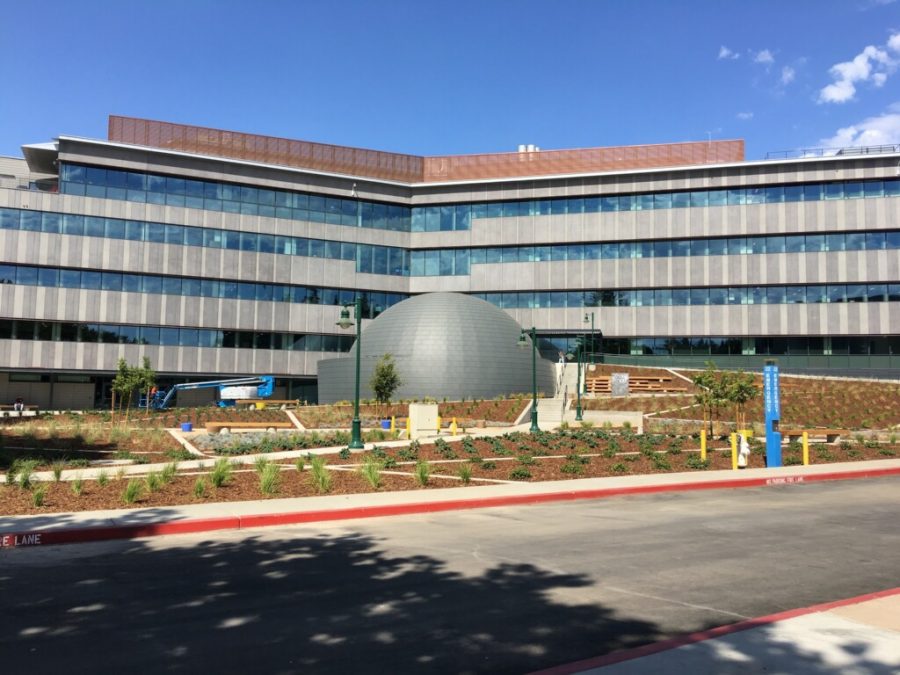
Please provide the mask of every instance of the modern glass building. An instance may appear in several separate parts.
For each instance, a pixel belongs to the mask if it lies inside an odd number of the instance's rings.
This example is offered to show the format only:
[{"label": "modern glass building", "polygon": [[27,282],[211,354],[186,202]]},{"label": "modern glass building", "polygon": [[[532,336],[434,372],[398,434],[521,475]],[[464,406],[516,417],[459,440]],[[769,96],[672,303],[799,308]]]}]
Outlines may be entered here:
[{"label": "modern glass building", "polygon": [[274,374],[280,397],[316,398],[317,361],[349,350],[353,337],[335,326],[341,306],[361,295],[369,318],[412,295],[443,290],[470,294],[495,304],[524,326],[536,326],[548,357],[572,348],[575,338],[595,327],[593,347],[607,362],[652,365],[701,365],[710,358],[723,366],[754,368],[773,357],[787,370],[900,377],[900,146],[845,150],[827,155],[745,161],[741,140],[553,151],[522,145],[517,153],[418,157],[111,116],[107,141],[63,136],[49,143],[23,146],[23,158],[0,158],[0,402],[20,396],[46,407],[84,407],[102,403],[120,356],[135,364],[146,354],[164,380],[207,379],[220,376]]}]

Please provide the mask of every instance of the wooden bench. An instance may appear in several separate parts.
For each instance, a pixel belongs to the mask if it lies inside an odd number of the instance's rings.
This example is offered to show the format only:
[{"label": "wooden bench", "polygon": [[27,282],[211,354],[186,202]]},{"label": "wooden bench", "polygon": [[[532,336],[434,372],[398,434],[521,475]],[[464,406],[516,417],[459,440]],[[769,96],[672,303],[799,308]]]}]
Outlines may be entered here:
[{"label": "wooden bench", "polygon": [[282,400],[270,399],[247,399],[235,400],[235,405],[239,407],[247,405],[255,407],[258,403],[262,403],[264,408],[270,405],[288,405],[299,406],[299,399]]},{"label": "wooden bench", "polygon": [[840,429],[811,428],[809,429],[784,429],[780,430],[781,436],[789,442],[798,441],[802,438],[803,431],[807,432],[809,438],[825,438],[827,443],[834,443],[839,441],[842,436],[848,436],[852,433],[848,430]]},{"label": "wooden bench", "polygon": [[270,421],[248,422],[234,422],[224,421],[222,422],[207,422],[205,425],[207,432],[211,434],[220,433],[226,433],[233,429],[263,429],[267,431],[274,431],[277,429],[292,429],[296,427],[290,422],[276,422]]},{"label": "wooden bench", "polygon": [[[23,406],[25,410],[40,410],[40,405],[27,404]],[[5,404],[0,404],[0,410],[10,410],[10,411],[14,410],[14,405],[10,404],[9,405]]]}]

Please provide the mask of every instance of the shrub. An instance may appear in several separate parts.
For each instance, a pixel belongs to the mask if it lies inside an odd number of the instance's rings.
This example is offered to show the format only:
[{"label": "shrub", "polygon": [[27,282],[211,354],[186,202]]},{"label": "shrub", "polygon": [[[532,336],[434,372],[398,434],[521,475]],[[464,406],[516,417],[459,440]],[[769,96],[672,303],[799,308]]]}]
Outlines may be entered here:
[{"label": "shrub", "polygon": [[166,456],[174,461],[186,461],[196,459],[196,456],[191,453],[187,450],[183,448],[168,450],[165,453]]},{"label": "shrub", "polygon": [[61,482],[62,473],[65,467],[65,463],[62,461],[56,461],[51,464],[51,470],[54,482]]},{"label": "shrub", "polygon": [[482,461],[480,464],[483,469],[486,470],[493,470],[497,468],[497,466],[496,462],[490,461]]},{"label": "shrub", "polygon": [[332,477],[326,466],[326,459],[321,456],[316,456],[311,459],[311,466],[310,477],[313,487],[320,493],[326,493],[330,491],[332,483]]},{"label": "shrub", "polygon": [[532,478],[532,474],[523,466],[520,466],[513,469],[509,474],[509,478],[513,480],[526,480]]},{"label": "shrub", "polygon": [[383,460],[382,465],[384,469],[391,469],[397,467],[397,460],[393,457],[388,456]]},{"label": "shrub", "polygon": [[665,455],[661,453],[656,453],[650,458],[653,465],[657,470],[666,471],[671,470],[671,465]]},{"label": "shrub", "polygon": [[885,448],[878,451],[878,454],[883,456],[892,457],[896,456],[896,451],[889,449]]},{"label": "shrub", "polygon": [[174,479],[177,473],[177,463],[173,462],[165,465],[160,472],[160,477],[161,481],[165,484],[171,483]]},{"label": "shrub", "polygon": [[584,468],[582,464],[578,463],[569,462],[564,464],[560,468],[560,472],[567,474],[584,474]]},{"label": "shrub", "polygon": [[229,460],[223,458],[216,461],[210,474],[210,481],[213,486],[217,488],[224,486],[230,479],[232,474],[233,468]]},{"label": "shrub", "polygon": [[100,487],[103,487],[107,485],[109,481],[109,478],[106,471],[102,470],[98,473],[97,482]]},{"label": "shrub", "polygon": [[34,507],[39,508],[43,505],[46,493],[46,485],[40,485],[33,490],[32,497],[32,503]]},{"label": "shrub", "polygon": [[267,468],[272,463],[267,458],[263,457],[257,457],[254,463],[254,467],[257,474],[261,476]]},{"label": "shrub", "polygon": [[297,471],[303,473],[305,466],[305,461],[303,457],[299,457],[295,460],[294,464]]},{"label": "shrub", "polygon": [[611,448],[612,447],[607,447],[603,452],[602,454],[604,458],[610,459],[614,458],[616,455],[616,451]]},{"label": "shrub", "polygon": [[381,466],[375,461],[369,458],[360,469],[360,472],[369,485],[376,490],[381,486]]},{"label": "shrub", "polygon": [[467,464],[463,464],[459,467],[458,474],[462,483],[467,486],[470,483],[472,475],[472,470],[471,465]]},{"label": "shrub", "polygon": [[133,504],[139,498],[142,491],[143,485],[138,479],[131,479],[126,486],[123,492],[122,498],[125,504]]},{"label": "shrub", "polygon": [[520,464],[525,465],[532,465],[536,464],[536,460],[532,456],[528,455],[523,455],[518,457]]},{"label": "shrub", "polygon": [[352,454],[350,449],[348,448],[344,448],[339,451],[339,457],[343,460],[349,460]]},{"label": "shrub", "polygon": [[418,461],[414,470],[414,476],[418,484],[425,487],[429,481],[431,473],[431,465],[426,461]]},{"label": "shrub", "polygon": [[277,493],[280,480],[280,469],[278,465],[273,463],[267,463],[259,473],[260,485],[260,492],[265,495],[271,495]]},{"label": "shrub", "polygon": [[34,471],[38,465],[37,460],[20,460],[9,469],[10,474],[15,474],[15,479],[21,489],[30,489],[34,483]]},{"label": "shrub", "polygon": [[698,470],[704,470],[708,469],[710,465],[710,459],[702,460],[699,454],[693,454],[686,458],[685,464],[687,468]]},{"label": "shrub", "polygon": [[785,456],[783,463],[784,466],[794,466],[802,464],[802,458],[796,455],[792,454],[792,455]]},{"label": "shrub", "polygon": [[616,463],[611,466],[611,471],[615,473],[628,473],[629,469],[626,464],[620,463]]},{"label": "shrub", "polygon": [[202,477],[198,477],[195,482],[193,488],[193,494],[195,498],[202,498],[205,496],[206,488],[206,483]]},{"label": "shrub", "polygon": [[157,472],[150,472],[146,477],[146,485],[150,494],[156,491],[162,486],[163,482],[160,476]]},{"label": "shrub", "polygon": [[80,474],[78,474],[71,484],[71,490],[75,496],[81,496],[83,489],[83,480]]}]

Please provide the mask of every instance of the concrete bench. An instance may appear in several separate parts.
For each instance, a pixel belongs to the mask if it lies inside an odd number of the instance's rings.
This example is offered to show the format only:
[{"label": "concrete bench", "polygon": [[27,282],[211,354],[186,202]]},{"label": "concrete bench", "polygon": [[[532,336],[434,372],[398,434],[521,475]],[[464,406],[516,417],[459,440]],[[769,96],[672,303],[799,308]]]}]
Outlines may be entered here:
[{"label": "concrete bench", "polygon": [[211,434],[220,433],[227,433],[232,429],[262,429],[268,431],[274,431],[277,429],[295,429],[294,425],[290,422],[276,422],[270,421],[248,422],[234,422],[224,421],[222,422],[207,422],[205,425],[207,432]]},{"label": "concrete bench", "polygon": [[848,436],[852,433],[848,430],[840,429],[812,428],[810,429],[791,429],[787,430],[783,429],[780,432],[783,438],[789,442],[798,441],[802,438],[803,431],[807,431],[809,438],[825,438],[827,443],[834,443],[839,441],[842,436]]}]

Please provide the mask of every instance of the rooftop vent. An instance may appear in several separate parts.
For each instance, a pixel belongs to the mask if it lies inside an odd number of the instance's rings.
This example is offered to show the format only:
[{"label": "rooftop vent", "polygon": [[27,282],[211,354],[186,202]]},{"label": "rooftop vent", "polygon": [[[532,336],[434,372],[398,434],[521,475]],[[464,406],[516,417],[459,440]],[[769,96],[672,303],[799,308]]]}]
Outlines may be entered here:
[{"label": "rooftop vent", "polygon": [[518,147],[518,153],[532,152],[536,152],[541,151],[539,147],[533,144],[519,144]]}]

